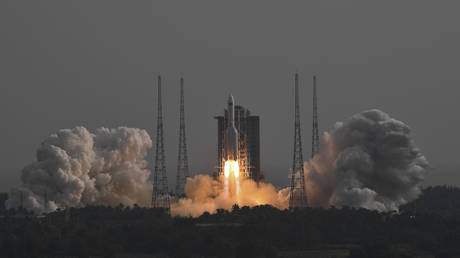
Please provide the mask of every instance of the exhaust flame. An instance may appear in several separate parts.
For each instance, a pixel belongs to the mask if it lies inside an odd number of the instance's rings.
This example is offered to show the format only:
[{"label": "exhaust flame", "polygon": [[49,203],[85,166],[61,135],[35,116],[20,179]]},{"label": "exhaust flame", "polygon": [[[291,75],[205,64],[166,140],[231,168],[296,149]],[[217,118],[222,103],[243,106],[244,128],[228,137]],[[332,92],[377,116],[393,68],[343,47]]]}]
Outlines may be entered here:
[{"label": "exhaust flame", "polygon": [[224,164],[224,191],[227,196],[234,196],[236,199],[236,203],[238,204],[240,192],[240,180],[239,173],[240,175],[239,162],[236,160],[227,160]]},{"label": "exhaust flame", "polygon": [[226,162],[225,160],[224,171],[224,177],[228,179],[232,174],[234,177],[235,178],[239,178],[239,166],[238,161],[232,160],[227,160]]}]

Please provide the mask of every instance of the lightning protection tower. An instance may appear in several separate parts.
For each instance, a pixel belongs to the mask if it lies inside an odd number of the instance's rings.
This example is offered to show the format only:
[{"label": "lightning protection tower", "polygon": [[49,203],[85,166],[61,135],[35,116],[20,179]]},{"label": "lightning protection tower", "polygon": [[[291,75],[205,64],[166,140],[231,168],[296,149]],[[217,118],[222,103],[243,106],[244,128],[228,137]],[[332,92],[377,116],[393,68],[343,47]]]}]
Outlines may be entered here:
[{"label": "lightning protection tower", "polygon": [[293,164],[291,174],[290,197],[289,201],[289,205],[290,209],[299,208],[303,208],[307,206],[307,200],[305,186],[305,181],[303,161],[302,147],[301,134],[300,119],[299,104],[299,85],[298,72],[295,75],[295,126],[294,145]]},{"label": "lightning protection tower", "polygon": [[180,77],[180,111],[179,132],[179,136],[178,159],[177,167],[176,186],[176,196],[180,196],[184,194],[184,189],[186,180],[189,176],[189,170],[188,161],[186,140],[185,127],[184,101],[184,79]]},{"label": "lightning protection tower", "polygon": [[156,149],[155,158],[154,179],[152,195],[152,208],[161,208],[167,210],[169,213],[170,205],[170,201],[168,189],[168,185],[166,171],[165,156],[163,136],[162,106],[161,87],[161,76],[158,76],[158,99],[157,116]]},{"label": "lightning protection tower", "polygon": [[313,76],[313,112],[312,119],[313,117],[312,126],[312,147],[311,156],[312,158],[317,154],[319,153],[319,136],[318,121],[317,100],[316,76]]}]

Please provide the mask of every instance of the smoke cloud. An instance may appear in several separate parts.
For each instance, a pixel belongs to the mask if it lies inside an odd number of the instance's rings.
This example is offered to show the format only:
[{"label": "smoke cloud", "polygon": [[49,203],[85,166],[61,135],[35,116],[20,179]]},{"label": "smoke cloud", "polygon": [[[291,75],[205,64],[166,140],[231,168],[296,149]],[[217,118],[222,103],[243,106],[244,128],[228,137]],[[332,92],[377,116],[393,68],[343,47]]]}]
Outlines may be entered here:
[{"label": "smoke cloud", "polygon": [[11,189],[9,199],[6,203],[7,208],[15,208],[20,206],[38,213],[52,211],[58,208],[71,207],[80,207],[91,204],[117,205],[121,203],[125,205],[137,204],[143,206],[148,205],[152,186],[149,182],[150,171],[145,168],[147,163],[145,158],[152,145],[151,139],[145,130],[121,127],[115,129],[99,128],[93,134],[83,127],[76,127],[72,129],[63,129],[45,139],[39,147],[36,154],[36,161],[23,168],[21,176],[22,186]]},{"label": "smoke cloud", "polygon": [[428,162],[415,145],[410,133],[410,128],[402,122],[392,118],[387,114],[379,110],[368,110],[353,116],[343,123],[336,123],[333,130],[323,135],[320,153],[311,160],[305,163],[307,195],[310,205],[317,206],[344,206],[359,207],[381,211],[397,210],[399,206],[417,198],[421,191],[420,186],[429,167]]},{"label": "smoke cloud", "polygon": [[170,213],[174,216],[188,216],[197,217],[206,212],[215,213],[217,209],[221,209],[230,210],[235,203],[241,206],[247,206],[251,207],[255,206],[268,204],[280,209],[284,209],[288,208],[289,192],[287,188],[279,191],[271,184],[257,183],[250,179],[243,179],[240,183],[240,191],[238,196],[230,196],[225,193],[223,189],[223,182],[206,175],[198,175],[192,178],[187,179],[185,190],[187,198],[179,199],[177,203],[172,204]]},{"label": "smoke cloud", "polygon": [[[150,171],[146,169],[146,156],[152,145],[151,139],[145,130],[121,127],[115,129],[99,128],[93,134],[83,127],[77,127],[72,129],[63,129],[45,139],[37,150],[36,161],[23,168],[21,176],[22,186],[11,189],[9,199],[6,203],[7,208],[15,208],[20,206],[38,213],[52,211],[58,208],[73,207],[82,207],[88,205],[108,205],[115,206],[119,204],[149,206],[152,188],[149,181]],[[407,125],[378,110],[369,110],[355,115],[343,122],[338,122],[331,131],[323,134],[320,153],[311,160],[305,163],[305,180],[309,205],[327,207],[333,205],[338,207],[349,206],[384,211],[397,210],[399,206],[417,198],[421,191],[420,186],[429,167],[428,163],[414,143]],[[243,206],[271,205],[282,210],[289,207],[289,188],[278,190],[271,184],[263,183],[258,184],[249,179],[241,179],[238,196],[233,196],[224,191],[223,182],[206,175],[199,175],[188,179],[185,188],[186,197],[179,200],[171,205],[171,215],[199,217],[204,212],[215,213],[217,209],[231,210],[234,203]]]},{"label": "smoke cloud", "polygon": [[[399,206],[417,198],[421,191],[420,186],[429,167],[428,162],[415,145],[410,134],[410,128],[402,122],[394,119],[382,111],[376,110],[368,110],[353,116],[344,122],[338,122],[330,132],[325,132],[322,138],[321,151],[313,159],[305,163],[305,178],[309,205],[328,207],[332,205],[339,207],[348,206],[383,211],[397,210]],[[200,175],[188,180],[186,186],[186,197],[172,205],[171,215],[190,216],[196,217],[205,212],[215,213],[217,209],[231,210],[233,204],[237,203],[241,206],[254,206],[268,204],[281,209],[289,208],[289,188],[278,190],[270,184],[257,184],[249,179],[242,181],[239,198],[226,196],[221,182],[208,176]]]}]

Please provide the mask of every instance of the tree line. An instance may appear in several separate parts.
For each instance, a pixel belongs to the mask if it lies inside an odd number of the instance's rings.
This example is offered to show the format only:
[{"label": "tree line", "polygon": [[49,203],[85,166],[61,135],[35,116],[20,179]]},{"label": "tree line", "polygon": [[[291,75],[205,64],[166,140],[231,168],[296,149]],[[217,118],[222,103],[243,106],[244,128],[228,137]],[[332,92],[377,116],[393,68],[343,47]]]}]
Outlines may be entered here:
[{"label": "tree line", "polygon": [[323,250],[337,248],[349,250],[345,257],[355,258],[368,257],[376,258],[381,257],[460,257],[460,188],[445,186],[425,188],[419,199],[401,207],[399,212],[380,212],[346,207],[340,208],[310,208],[294,210],[279,210],[271,206],[243,207],[234,206],[231,211],[219,210],[214,214],[205,213],[197,218],[170,217],[164,210],[137,207],[115,207],[93,206],[77,209],[59,210],[44,216],[37,216],[22,210],[12,210],[4,211],[0,220],[0,257],[116,257],[121,254],[150,254],[159,257],[282,257],[290,250]]}]

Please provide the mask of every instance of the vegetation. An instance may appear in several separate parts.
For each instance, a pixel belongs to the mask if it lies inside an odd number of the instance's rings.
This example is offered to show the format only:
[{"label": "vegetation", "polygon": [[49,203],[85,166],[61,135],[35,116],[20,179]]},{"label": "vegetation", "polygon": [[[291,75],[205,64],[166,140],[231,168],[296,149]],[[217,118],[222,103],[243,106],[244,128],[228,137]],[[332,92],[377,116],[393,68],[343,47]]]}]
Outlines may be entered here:
[{"label": "vegetation", "polygon": [[231,212],[220,210],[215,214],[204,213],[200,218],[172,218],[161,210],[136,207],[89,207],[67,211],[57,211],[46,216],[38,217],[20,210],[5,212],[0,220],[0,257],[132,257],[136,254],[149,254],[158,257],[346,257],[352,258],[365,257],[460,257],[460,188],[444,187],[426,188],[418,201],[403,206],[400,212],[384,213],[362,209],[345,208],[339,209],[333,207],[328,209],[313,208],[291,211],[282,211],[269,206],[260,206],[252,208],[234,206]]}]

